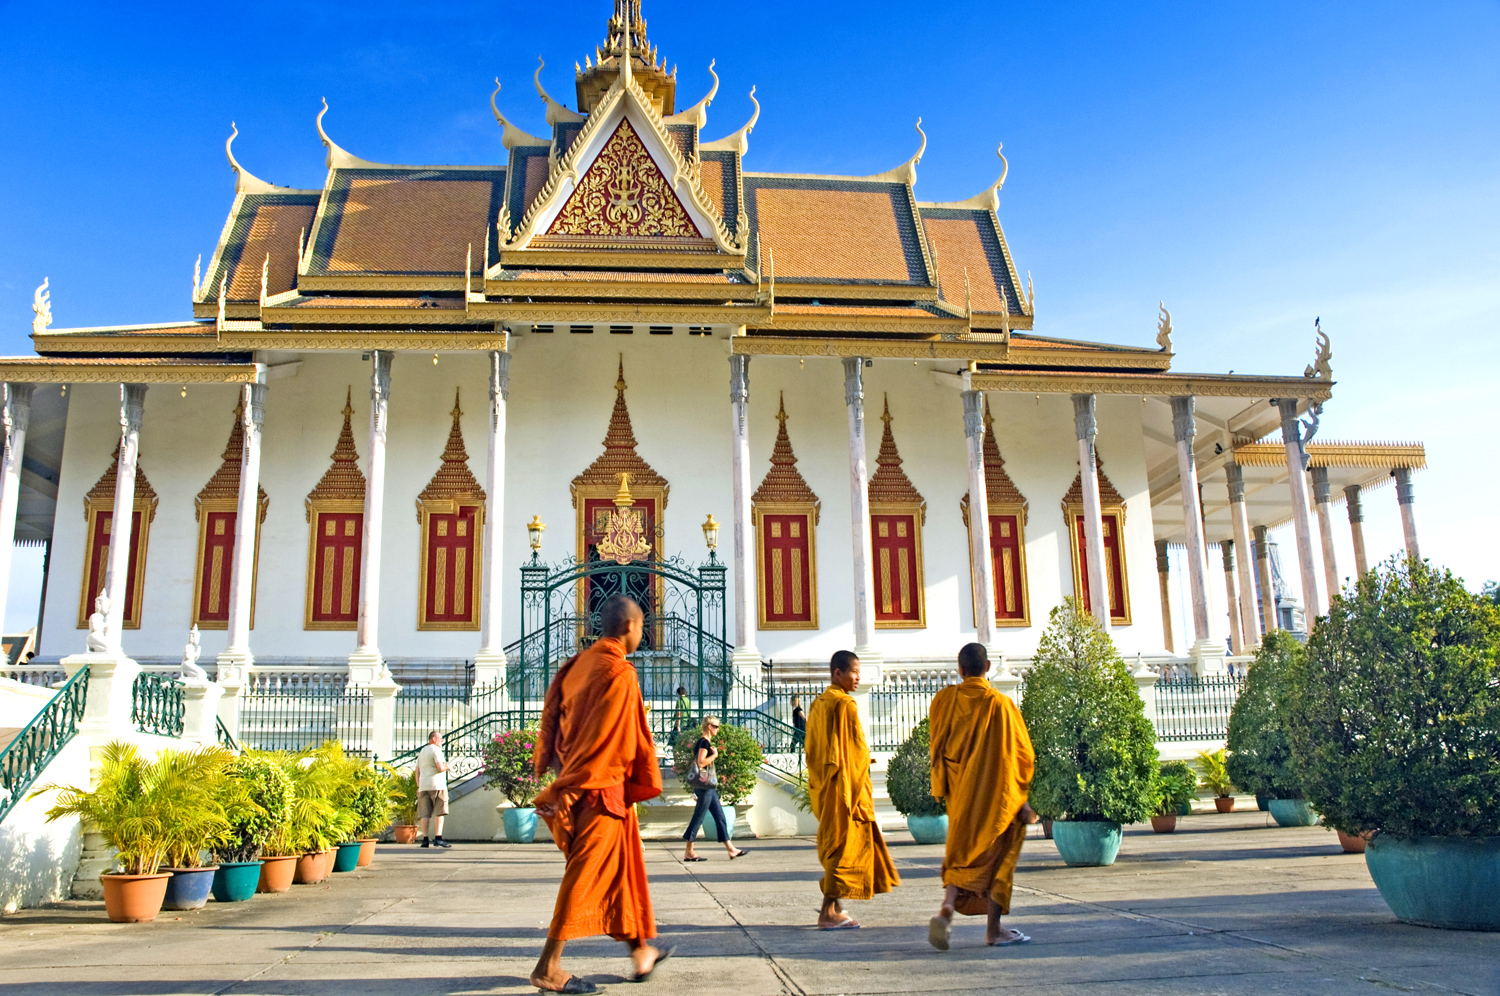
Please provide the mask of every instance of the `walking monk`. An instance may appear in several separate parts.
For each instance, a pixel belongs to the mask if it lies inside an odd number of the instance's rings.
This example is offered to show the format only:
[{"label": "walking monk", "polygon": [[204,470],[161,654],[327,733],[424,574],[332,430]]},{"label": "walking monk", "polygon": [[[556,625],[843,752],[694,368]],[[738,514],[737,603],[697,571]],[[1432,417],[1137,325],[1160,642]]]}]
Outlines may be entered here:
[{"label": "walking monk", "polygon": [[561,970],[561,956],[566,940],[605,934],[630,945],[636,981],[644,981],[674,949],[659,950],[647,943],[657,935],[634,803],[658,796],[662,790],[658,760],[634,666],[626,659],[641,643],[643,618],[639,606],[625,595],[614,595],[601,608],[602,639],[561,666],[548,687],[533,761],[539,777],[552,770],[557,778],[537,796],[535,805],[567,859],[546,944],[529,981],[544,992],[593,993],[597,986]]},{"label": "walking monk", "polygon": [[812,704],[806,719],[806,763],[812,810],[819,820],[818,854],[825,873],[821,883],[823,899],[817,923],[819,930],[858,929],[861,925],[841,907],[841,899],[868,900],[901,884],[875,818],[870,772],[870,756],[852,695],[860,681],[860,661],[851,651],[838,651],[831,660],[831,685]]},{"label": "walking monk", "polygon": [[930,705],[930,755],[932,796],[946,800],[949,825],[942,876],[946,892],[938,914],[929,923],[929,942],[940,951],[949,949],[954,912],[988,916],[986,943],[991,946],[1028,942],[1031,938],[1017,930],[1000,928],[1000,916],[1009,913],[1014,873],[1029,822],[1034,818],[1027,799],[1034,766],[1034,752],[1019,709],[1010,699],[992,687],[986,677],[990,666],[984,646],[971,642],[960,651],[958,660],[962,683],[939,690]]}]

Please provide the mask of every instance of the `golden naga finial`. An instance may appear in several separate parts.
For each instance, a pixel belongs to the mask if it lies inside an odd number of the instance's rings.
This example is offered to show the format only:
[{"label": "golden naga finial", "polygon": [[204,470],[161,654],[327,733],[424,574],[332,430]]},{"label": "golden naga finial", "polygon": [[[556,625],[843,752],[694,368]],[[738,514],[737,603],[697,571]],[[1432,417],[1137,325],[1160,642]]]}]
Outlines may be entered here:
[{"label": "golden naga finial", "polygon": [[43,282],[35,289],[33,307],[34,314],[33,327],[33,335],[39,334],[52,324],[49,287],[49,278],[45,276]]},{"label": "golden naga finial", "polygon": [[1321,328],[1320,317],[1315,320],[1315,331],[1317,346],[1317,350],[1313,364],[1306,367],[1304,373],[1305,377],[1311,379],[1332,379],[1331,361],[1332,355],[1330,338]]},{"label": "golden naga finial", "polygon": [[1157,343],[1161,351],[1165,353],[1172,352],[1171,336],[1173,329],[1170,312],[1166,309],[1163,302],[1159,302],[1160,317],[1158,323]]}]

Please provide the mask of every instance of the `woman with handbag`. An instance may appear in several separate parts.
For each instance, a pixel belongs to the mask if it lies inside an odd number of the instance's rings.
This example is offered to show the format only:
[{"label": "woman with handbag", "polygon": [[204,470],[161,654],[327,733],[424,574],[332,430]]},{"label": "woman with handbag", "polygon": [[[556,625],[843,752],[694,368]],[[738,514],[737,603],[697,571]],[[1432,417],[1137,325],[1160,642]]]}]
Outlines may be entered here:
[{"label": "woman with handbag", "polygon": [[730,858],[733,859],[748,853],[745,849],[736,849],[730,838],[730,832],[718,793],[718,786],[714,763],[718,751],[712,746],[711,739],[719,730],[720,724],[716,717],[709,716],[703,720],[702,735],[694,745],[694,754],[689,766],[687,778],[688,786],[695,792],[696,800],[694,812],[683,838],[686,842],[684,862],[698,862],[708,860],[695,853],[695,840],[706,814],[710,814],[714,820],[719,839],[723,843]]}]

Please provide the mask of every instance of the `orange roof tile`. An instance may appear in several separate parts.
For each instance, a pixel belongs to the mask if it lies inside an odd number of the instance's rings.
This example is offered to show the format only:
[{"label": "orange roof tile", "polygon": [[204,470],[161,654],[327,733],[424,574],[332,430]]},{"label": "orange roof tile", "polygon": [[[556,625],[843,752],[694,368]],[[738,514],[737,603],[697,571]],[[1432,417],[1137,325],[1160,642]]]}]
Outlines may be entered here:
[{"label": "orange roof tile", "polygon": [[937,317],[933,311],[918,307],[894,305],[837,305],[785,304],[778,302],[776,306],[777,315],[891,317],[901,317],[928,318]]},{"label": "orange roof tile", "polygon": [[734,282],[727,273],[686,271],[675,272],[645,271],[561,270],[527,269],[503,273],[502,279],[536,281],[586,281],[636,283],[670,283],[729,284]]},{"label": "orange roof tile", "polygon": [[701,183],[705,193],[718,214],[722,219],[724,212],[724,191],[725,173],[724,164],[716,159],[704,159],[701,163]]},{"label": "orange roof tile", "polygon": [[[238,259],[231,272],[226,290],[226,298],[239,301],[259,300],[262,267],[269,253],[267,294],[277,294],[293,288],[297,271],[299,240],[310,227],[315,213],[315,206],[302,204],[272,205],[253,207],[249,231]],[[216,299],[217,286],[209,288],[208,299]]]},{"label": "orange roof tile", "polygon": [[746,177],[747,212],[757,233],[760,258],[770,249],[778,281],[835,281],[890,282],[930,285],[906,187],[902,184],[832,179],[787,178],[759,175]]},{"label": "orange roof tile", "polygon": [[[1003,268],[1003,258],[998,258],[998,247],[988,247],[983,239],[979,217],[933,218],[924,212],[924,224],[932,245],[932,252],[944,299],[961,307],[965,300],[965,270],[967,272],[973,310],[977,312],[1001,313],[1002,308],[1001,290],[1010,282]],[[1004,307],[1010,309],[1010,314],[1019,314],[1019,303],[1007,296]]]},{"label": "orange roof tile", "polygon": [[423,181],[413,182],[402,179],[354,178],[350,182],[327,272],[461,272],[469,243],[483,243],[493,184],[478,180]]}]

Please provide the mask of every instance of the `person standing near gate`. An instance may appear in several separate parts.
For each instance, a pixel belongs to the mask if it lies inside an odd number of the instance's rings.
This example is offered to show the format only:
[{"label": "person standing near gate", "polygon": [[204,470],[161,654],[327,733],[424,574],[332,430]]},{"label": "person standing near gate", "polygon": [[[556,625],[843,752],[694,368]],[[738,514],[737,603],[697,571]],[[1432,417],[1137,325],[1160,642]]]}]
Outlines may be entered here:
[{"label": "person standing near gate", "polygon": [[[448,812],[447,777],[448,764],[442,750],[442,734],[434,729],[429,734],[427,742],[418,755],[413,775],[418,781],[417,809],[423,848],[434,846],[441,848],[452,847],[442,837],[444,819]],[[433,835],[429,839],[429,829]]]},{"label": "person standing near gate", "polygon": [[702,735],[695,745],[686,780],[696,796],[695,810],[683,838],[686,842],[684,862],[697,862],[708,860],[695,853],[695,840],[706,814],[711,815],[718,833],[718,838],[724,845],[731,860],[748,853],[746,849],[736,849],[731,840],[731,829],[728,825],[719,797],[717,776],[714,765],[718,752],[710,740],[719,731],[720,725],[718,718],[710,716],[704,719],[701,730]]},{"label": "person standing near gate", "polygon": [[568,939],[606,934],[629,945],[636,981],[644,981],[675,949],[659,950],[647,942],[657,934],[634,804],[657,796],[663,791],[658,760],[637,675],[628,657],[641,643],[643,619],[640,607],[626,595],[613,595],[600,607],[602,638],[558,669],[547,691],[532,763],[538,777],[554,772],[556,778],[535,798],[537,812],[547,823],[566,862],[546,943],[529,981],[543,992],[593,993],[598,986],[563,971],[560,957]]},{"label": "person standing near gate", "polygon": [[677,741],[688,726],[690,721],[691,705],[685,686],[678,685],[676,689],[676,699],[674,709],[670,745],[675,748]]},{"label": "person standing near gate", "polygon": [[831,657],[831,685],[813,701],[807,718],[806,739],[807,778],[813,813],[818,819],[818,856],[825,872],[821,884],[823,899],[817,922],[819,930],[859,929],[860,924],[842,908],[842,899],[868,900],[901,884],[899,876],[875,818],[869,754],[853,694],[860,681],[860,661],[851,651],[839,651]]}]

